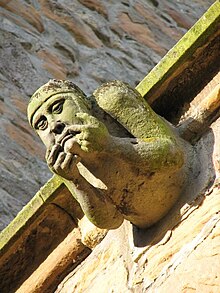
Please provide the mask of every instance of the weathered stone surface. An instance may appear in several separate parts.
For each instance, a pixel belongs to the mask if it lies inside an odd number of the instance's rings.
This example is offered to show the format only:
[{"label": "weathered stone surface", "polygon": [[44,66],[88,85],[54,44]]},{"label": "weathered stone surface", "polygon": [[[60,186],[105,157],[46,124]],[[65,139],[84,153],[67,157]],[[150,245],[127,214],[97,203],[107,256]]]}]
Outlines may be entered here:
[{"label": "weathered stone surface", "polygon": [[176,205],[162,221],[150,229],[139,231],[126,222],[118,229],[109,232],[104,240],[94,249],[92,254],[76,269],[64,279],[55,292],[105,292],[106,288],[112,292],[146,292],[153,293],[158,292],[162,293],[167,292],[187,292],[217,293],[220,289],[220,225],[220,206],[219,173],[214,168],[219,160],[219,136],[220,118],[212,126],[210,130],[195,146],[197,158],[193,167],[193,174],[184,192]]},{"label": "weathered stone surface", "polygon": [[[3,198],[8,198],[1,205],[1,228],[5,227],[23,205],[27,203],[36,192],[51,175],[44,161],[44,148],[34,134],[29,128],[26,117],[26,105],[31,94],[42,84],[47,82],[49,78],[66,78],[75,82],[89,94],[103,82],[108,80],[119,79],[129,82],[133,86],[144,77],[149,70],[157,63],[164,54],[202,14],[214,2],[209,0],[200,0],[193,3],[189,0],[182,3],[174,1],[167,3],[167,1],[145,1],[141,0],[134,3],[130,1],[94,1],[90,0],[70,1],[32,1],[15,0],[11,1],[1,1],[0,6],[0,111],[1,115],[0,138],[0,182]],[[7,197],[3,196],[7,193]]]},{"label": "weathered stone surface", "polygon": [[[22,26],[21,22],[25,21],[32,26],[40,33],[44,32],[44,27],[42,21],[41,15],[40,15],[39,11],[36,10],[35,7],[22,1],[18,0],[19,1],[13,0],[11,1],[2,1],[1,6],[7,10],[8,11],[12,13],[11,17],[15,22],[15,24],[21,25]],[[17,21],[15,20],[17,19],[13,17],[13,13],[14,14],[18,16]],[[20,19],[21,23],[18,23]]]},{"label": "weathered stone surface", "polygon": [[1,219],[0,228],[2,231],[4,227],[5,229],[5,223],[10,223],[17,214],[21,209],[23,206],[23,202],[20,200],[19,200],[12,196],[4,190],[1,187],[0,192],[0,199],[1,203],[0,208]]},{"label": "weathered stone surface", "polygon": [[144,44],[146,46],[151,48],[156,52],[161,55],[164,55],[166,51],[165,49],[158,45],[151,30],[145,25],[142,23],[132,21],[132,20],[131,16],[127,13],[123,12],[119,17],[120,21],[119,23],[119,27],[122,28],[123,32],[127,32],[129,36],[133,38],[140,43]]},{"label": "weathered stone surface", "polygon": [[[8,251],[1,258],[1,267],[0,271],[1,279],[1,292],[11,292],[23,283],[39,266],[66,236],[66,233],[71,231],[75,226],[75,224],[70,216],[61,209],[55,205],[49,205],[42,214],[38,217],[36,221],[31,224],[29,228],[30,231],[26,230],[21,238],[14,242]],[[10,278],[8,278],[8,271],[10,271]],[[19,266],[14,265],[19,262]],[[27,266],[30,268],[27,270]],[[75,241],[77,241],[76,237]],[[56,260],[54,260],[55,264]]]},{"label": "weathered stone surface", "polygon": [[[219,253],[220,249],[220,223],[219,218],[217,222],[217,220],[213,217],[204,228],[204,230],[207,229],[206,240],[203,236],[202,242],[198,243],[198,246],[195,247],[193,251],[189,251],[188,257],[177,260],[181,262],[178,265],[175,270],[171,269],[172,273],[168,279],[161,282],[156,283],[150,288],[149,292],[156,292],[160,293],[169,292],[170,288],[175,288],[175,292],[184,292],[182,293],[199,292],[204,293],[209,292],[214,293],[218,293],[220,288],[220,257]],[[193,245],[192,242],[187,245]],[[199,237],[202,233],[197,236]],[[207,225],[210,224],[210,227]]]},{"label": "weathered stone surface", "polygon": [[54,287],[54,283],[58,283],[62,279],[65,274],[65,271],[77,265],[79,261],[89,254],[89,250],[86,250],[85,246],[81,243],[80,238],[80,233],[78,229],[73,229],[66,237],[52,252],[41,264],[33,273],[16,291],[17,293],[30,292],[40,293],[43,292],[53,292]]},{"label": "weathered stone surface", "polygon": [[103,3],[99,1],[95,0],[79,0],[80,3],[89,9],[96,11],[100,14],[104,16],[106,18],[108,18],[108,14],[104,1]]}]

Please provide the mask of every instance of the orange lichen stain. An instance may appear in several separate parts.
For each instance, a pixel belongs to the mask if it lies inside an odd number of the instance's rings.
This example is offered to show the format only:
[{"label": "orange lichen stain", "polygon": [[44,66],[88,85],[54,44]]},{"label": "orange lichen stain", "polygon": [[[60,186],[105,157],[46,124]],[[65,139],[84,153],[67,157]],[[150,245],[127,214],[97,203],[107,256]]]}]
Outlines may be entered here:
[{"label": "orange lichen stain", "polygon": [[42,21],[41,15],[40,14],[34,7],[30,5],[25,3],[26,4],[21,3],[24,1],[16,1],[10,0],[12,1],[1,1],[0,6],[13,13],[14,14],[19,16],[28,23],[36,29],[37,29],[37,31],[41,33],[44,31],[44,27]]},{"label": "orange lichen stain", "polygon": [[136,11],[143,17],[145,18],[147,23],[151,23],[149,24],[153,27],[159,28],[158,29],[169,37],[171,37],[176,41],[177,41],[181,38],[182,34],[182,33],[178,28],[174,28],[169,26],[166,21],[165,21],[159,16],[154,12],[154,10],[149,7],[148,8],[148,9],[139,3],[138,2],[135,6]]},{"label": "orange lichen stain", "polygon": [[[83,44],[89,47],[94,48],[98,48],[102,46],[103,44],[98,38],[92,29],[82,21],[81,20],[76,14],[70,14],[68,15],[64,13],[65,9],[64,8],[61,4],[57,4],[56,1],[52,2],[51,2],[47,0],[40,0],[41,10],[44,15],[48,18],[54,21],[65,28],[69,32],[72,34],[78,43]],[[62,9],[56,9],[60,6],[59,5],[63,8]]]},{"label": "orange lichen stain", "polygon": [[8,107],[4,101],[0,100],[0,114],[6,117],[10,117],[12,119],[16,116],[14,112]]},{"label": "orange lichen stain", "polygon": [[27,109],[27,105],[26,101],[23,101],[21,97],[13,96],[11,96],[11,100],[13,104],[21,113],[26,115]]},{"label": "orange lichen stain", "polygon": [[108,12],[105,6],[100,2],[96,0],[79,0],[80,3],[90,9],[93,10],[97,11],[97,12],[106,18],[108,18]]},{"label": "orange lichen stain", "polygon": [[40,59],[44,62],[43,66],[54,78],[59,79],[65,79],[67,75],[67,70],[65,67],[65,66],[59,58],[59,57],[49,51],[45,49],[41,50],[37,53],[37,54]]},{"label": "orange lichen stain", "polygon": [[122,13],[119,17],[119,27],[125,32],[133,38],[139,42],[151,48],[155,51],[162,56],[166,53],[166,50],[160,46],[158,46],[158,44],[155,39],[154,36],[148,27],[144,24],[137,23],[133,22],[127,13]]}]

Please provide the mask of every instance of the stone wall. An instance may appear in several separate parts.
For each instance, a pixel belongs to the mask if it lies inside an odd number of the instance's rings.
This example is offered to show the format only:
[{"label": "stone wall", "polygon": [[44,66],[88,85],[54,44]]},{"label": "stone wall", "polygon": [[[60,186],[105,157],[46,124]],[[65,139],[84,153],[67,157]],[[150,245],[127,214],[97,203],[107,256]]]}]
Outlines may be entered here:
[{"label": "stone wall", "polygon": [[207,9],[214,2],[210,0],[184,1],[143,1],[102,1],[85,0],[71,1],[34,0],[29,1],[17,0],[1,0],[0,8],[0,122],[0,229],[4,228],[45,182],[51,176],[44,161],[44,150],[42,145],[28,125],[26,117],[26,106],[30,96],[39,86],[50,78],[69,79],[75,82],[89,94],[104,81],[115,79],[121,79],[135,86],[147,73]]}]

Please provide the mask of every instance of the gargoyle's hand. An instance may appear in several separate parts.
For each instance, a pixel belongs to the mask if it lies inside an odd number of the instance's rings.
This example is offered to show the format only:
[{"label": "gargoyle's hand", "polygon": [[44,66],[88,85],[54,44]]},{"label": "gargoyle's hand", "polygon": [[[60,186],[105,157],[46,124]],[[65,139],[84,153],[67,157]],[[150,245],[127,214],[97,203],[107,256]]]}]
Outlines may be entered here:
[{"label": "gargoyle's hand", "polygon": [[76,155],[69,153],[64,152],[64,150],[62,146],[58,144],[56,144],[50,149],[48,149],[45,156],[48,166],[52,172],[66,179],[70,180],[74,178],[74,174],[78,173],[78,168],[77,170],[76,164],[80,161],[80,157]]},{"label": "gargoyle's hand", "polygon": [[[71,138],[65,143],[64,148],[65,152],[68,152],[76,154],[78,153],[76,151],[77,145],[80,146],[81,150],[86,153],[99,152],[103,151],[106,147],[110,140],[110,135],[105,125],[94,117],[86,113],[77,113],[76,116],[83,122],[80,124],[72,125],[68,127],[69,131],[73,133],[77,133],[72,140]],[[79,154],[79,155],[83,157],[83,154]]]}]

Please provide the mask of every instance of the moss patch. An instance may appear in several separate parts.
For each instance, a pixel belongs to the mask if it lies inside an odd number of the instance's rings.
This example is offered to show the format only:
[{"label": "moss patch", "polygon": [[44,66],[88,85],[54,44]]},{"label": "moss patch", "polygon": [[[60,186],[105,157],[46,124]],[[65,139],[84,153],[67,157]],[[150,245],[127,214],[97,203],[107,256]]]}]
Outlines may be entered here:
[{"label": "moss patch", "polygon": [[51,199],[56,191],[62,184],[62,182],[59,177],[55,176],[54,176],[40,189],[29,203],[21,210],[13,221],[1,232],[0,239],[0,255],[2,254],[4,249],[14,238],[14,237],[18,237],[22,232],[25,227],[27,226],[31,219],[36,218],[44,204]]}]

